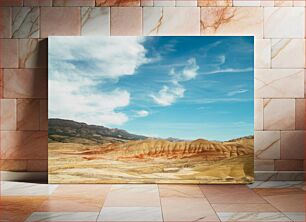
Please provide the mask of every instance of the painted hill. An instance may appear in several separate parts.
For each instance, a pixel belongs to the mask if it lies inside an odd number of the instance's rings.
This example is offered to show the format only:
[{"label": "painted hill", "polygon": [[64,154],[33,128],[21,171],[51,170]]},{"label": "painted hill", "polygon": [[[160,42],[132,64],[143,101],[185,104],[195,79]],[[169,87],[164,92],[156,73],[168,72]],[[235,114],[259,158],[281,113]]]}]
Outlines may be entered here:
[{"label": "painted hill", "polygon": [[89,155],[88,156],[103,154],[106,158],[123,159],[136,159],[165,158],[170,159],[199,158],[206,160],[219,160],[246,155],[253,153],[253,138],[240,138],[239,142],[213,142],[203,139],[199,139],[192,141],[182,141],[174,142],[165,140],[151,139],[133,141],[129,141],[125,143],[116,143],[110,144],[91,150],[85,151],[78,154]]},{"label": "painted hill", "polygon": [[92,125],[88,125],[85,123],[81,123],[70,120],[58,119],[49,119],[48,122],[49,143],[56,142],[72,143],[87,144],[100,144],[112,142],[124,142],[132,140],[142,140],[148,138],[140,135],[131,134],[124,130],[113,128],[109,128],[102,126]]}]

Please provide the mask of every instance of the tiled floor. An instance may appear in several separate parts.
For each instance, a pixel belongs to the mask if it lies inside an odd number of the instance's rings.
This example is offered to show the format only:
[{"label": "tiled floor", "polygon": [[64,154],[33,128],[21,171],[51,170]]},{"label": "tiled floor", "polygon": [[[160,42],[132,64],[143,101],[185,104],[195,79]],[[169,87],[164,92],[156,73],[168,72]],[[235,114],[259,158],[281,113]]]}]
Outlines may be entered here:
[{"label": "tiled floor", "polygon": [[182,221],[186,222],[203,221],[247,221],[251,222],[260,221],[305,221],[305,188],[302,182],[257,182],[249,186],[243,185],[139,185],[135,184],[125,185],[105,185],[101,184],[91,185],[54,185],[13,182],[1,182],[0,217],[0,221],[101,221],[126,221],[130,222],[139,221],[158,221],[177,222]]}]

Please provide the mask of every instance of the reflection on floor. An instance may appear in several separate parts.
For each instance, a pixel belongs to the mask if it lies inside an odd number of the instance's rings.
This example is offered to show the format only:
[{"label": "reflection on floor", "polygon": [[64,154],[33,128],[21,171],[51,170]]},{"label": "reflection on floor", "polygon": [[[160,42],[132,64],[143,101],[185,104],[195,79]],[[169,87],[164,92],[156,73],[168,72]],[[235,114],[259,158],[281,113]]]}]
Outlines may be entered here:
[{"label": "reflection on floor", "polygon": [[129,185],[104,185],[100,184],[92,185],[53,185],[1,181],[0,221],[126,221],[167,221],[175,222],[182,221],[186,222],[197,221],[295,221],[305,221],[305,188],[303,182],[256,182],[250,186],[242,185]]}]

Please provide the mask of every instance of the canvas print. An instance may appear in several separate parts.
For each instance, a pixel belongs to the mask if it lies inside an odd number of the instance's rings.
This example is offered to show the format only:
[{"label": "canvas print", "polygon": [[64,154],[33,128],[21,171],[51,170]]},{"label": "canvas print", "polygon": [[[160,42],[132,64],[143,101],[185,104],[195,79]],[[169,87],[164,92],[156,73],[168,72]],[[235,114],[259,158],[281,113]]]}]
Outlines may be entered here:
[{"label": "canvas print", "polygon": [[49,183],[189,183],[194,184],[225,183],[251,183],[254,177],[253,161],[254,151],[253,146],[254,104],[254,39],[250,36],[221,37],[216,36],[172,37],[48,37],[49,97],[49,120],[48,137]]}]

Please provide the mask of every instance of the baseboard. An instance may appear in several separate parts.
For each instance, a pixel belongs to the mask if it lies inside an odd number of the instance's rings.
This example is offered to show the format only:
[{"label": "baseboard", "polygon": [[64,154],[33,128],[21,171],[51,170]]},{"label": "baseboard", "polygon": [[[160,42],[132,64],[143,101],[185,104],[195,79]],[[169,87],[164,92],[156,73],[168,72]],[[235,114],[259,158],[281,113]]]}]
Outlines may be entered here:
[{"label": "baseboard", "polygon": [[10,181],[29,182],[35,182],[44,183],[48,183],[48,172],[17,172],[5,171],[1,171],[1,180],[4,181]]},{"label": "baseboard", "polygon": [[304,179],[305,171],[255,171],[255,180],[258,181],[304,181]]},{"label": "baseboard", "polygon": [[[255,180],[258,181],[304,181],[304,177],[305,171],[255,171]],[[32,182],[36,182],[47,183],[48,181],[48,172],[17,172],[5,171],[1,171],[1,180],[6,181],[13,181]]]}]

